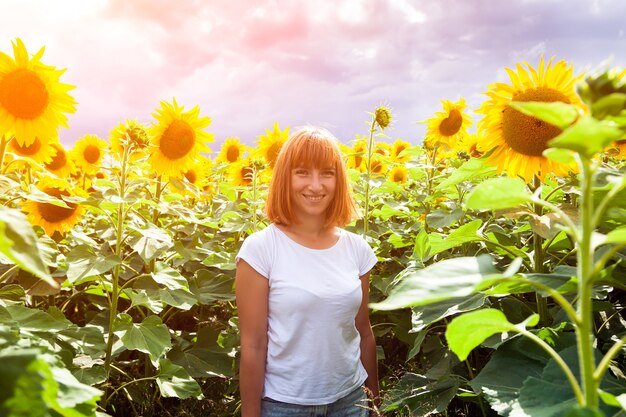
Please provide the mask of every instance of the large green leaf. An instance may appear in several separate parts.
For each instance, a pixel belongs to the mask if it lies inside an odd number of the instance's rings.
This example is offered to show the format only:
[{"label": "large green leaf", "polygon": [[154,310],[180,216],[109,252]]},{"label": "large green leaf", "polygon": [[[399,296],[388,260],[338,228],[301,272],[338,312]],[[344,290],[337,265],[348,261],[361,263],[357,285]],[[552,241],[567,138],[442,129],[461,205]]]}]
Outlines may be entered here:
[{"label": "large green leaf", "polygon": [[132,317],[127,314],[123,313],[117,317],[115,324],[115,333],[120,336],[123,344],[128,350],[137,350],[149,354],[153,361],[157,361],[165,352],[171,348],[171,340],[168,328],[164,325],[159,317],[154,315],[148,316],[140,323],[133,323]]},{"label": "large green leaf", "polygon": [[423,269],[415,269],[405,270],[398,285],[392,289],[388,298],[380,302],[370,304],[371,308],[379,310],[391,310],[400,308],[424,305],[456,297],[468,296],[491,285],[500,278],[511,276],[520,264],[515,264],[503,273],[495,269],[492,259],[489,255],[482,255],[478,257],[462,257],[443,260]]},{"label": "large green leaf", "polygon": [[139,236],[134,238],[130,243],[133,248],[141,257],[146,263],[172,247],[173,243],[171,236],[164,230],[150,223],[145,228],[141,228],[131,225],[127,226],[131,229],[137,232]]},{"label": "large green leaf", "polygon": [[37,238],[31,225],[24,214],[18,210],[8,208],[0,205],[0,254],[4,255],[9,260],[23,269],[42,279],[52,286],[58,287],[58,283],[51,277],[47,266],[38,245]]},{"label": "large green leaf", "polygon": [[412,325],[411,332],[418,332],[426,328],[431,324],[444,318],[464,312],[475,310],[483,306],[487,300],[487,296],[483,294],[474,294],[468,297],[461,297],[448,299],[412,309]]},{"label": "large green leaf", "polygon": [[8,321],[5,314],[0,314],[0,322],[10,323],[18,326],[21,330],[36,331],[45,331],[54,332],[68,329],[73,324],[61,315],[56,314],[54,315],[49,313],[35,308],[30,308],[17,304],[4,306],[0,306],[0,310],[4,311],[11,317]]},{"label": "large green leaf", "polygon": [[190,377],[186,370],[181,366],[174,364],[166,359],[159,360],[159,370],[156,381],[162,396],[167,397],[175,397],[183,399],[193,397],[200,400],[203,397],[202,390],[196,381]]},{"label": "large green leaf", "polygon": [[495,210],[516,207],[531,201],[532,196],[526,184],[521,178],[502,177],[488,179],[477,185],[468,197],[466,202],[467,208],[476,210],[485,209]]},{"label": "large green leaf", "polygon": [[172,362],[185,368],[191,377],[195,378],[218,377],[230,377],[234,375],[233,368],[233,359],[228,352],[222,349],[218,346],[211,348],[193,348],[183,351],[179,349],[174,349],[168,353],[168,357]]},{"label": "large green leaf", "polygon": [[511,107],[529,116],[537,118],[561,129],[561,130],[565,129],[574,123],[579,116],[579,110],[576,106],[562,102],[534,102],[530,101],[528,102],[514,102],[510,103]]},{"label": "large green leaf", "polygon": [[153,280],[158,283],[172,290],[181,289],[186,290],[190,289],[187,280],[181,275],[179,271],[162,262],[157,262],[155,265],[155,271],[150,274]]},{"label": "large green leaf", "polygon": [[437,190],[442,190],[450,187],[465,181],[470,181],[496,174],[496,169],[494,166],[486,164],[482,159],[472,158],[464,163],[460,167],[455,170],[434,188]]},{"label": "large green leaf", "polygon": [[477,219],[463,225],[454,230],[444,238],[441,238],[437,233],[432,233],[428,234],[430,246],[430,257],[446,250],[460,246],[466,243],[482,240],[482,238],[479,234],[478,231],[482,225],[482,220]]},{"label": "large green leaf", "polygon": [[205,269],[199,269],[194,276],[189,279],[189,286],[190,290],[197,298],[200,303],[205,304],[210,304],[218,300],[234,300],[234,295],[233,286],[234,282],[234,278],[228,276],[223,274],[216,274]]},{"label": "large green leaf", "polygon": [[[552,358],[546,365],[540,377],[531,376],[525,380],[519,393],[518,403],[512,410],[510,417],[564,417],[576,404],[576,397],[562,370]],[[570,368],[576,377],[580,380],[577,350],[575,345],[558,352],[561,357]],[[607,375],[600,384],[604,391],[614,394],[619,394],[626,391],[626,383],[617,381],[613,376]],[[600,409],[608,415],[613,415],[618,409],[601,403]],[[598,351],[594,351],[597,362],[601,356]]]},{"label": "large green leaf", "polygon": [[117,265],[121,263],[121,259],[117,256],[113,254],[108,254],[96,253],[95,248],[85,245],[80,245],[75,247],[68,253],[67,258],[68,267],[67,276],[69,281],[76,285],[93,279],[111,270]]},{"label": "large green leaf", "polygon": [[[511,413],[511,409],[517,402],[520,390],[524,382],[529,376],[540,377],[546,364],[550,358],[546,352],[531,340],[522,336],[517,336],[500,345],[480,372],[469,384],[477,391],[481,391],[489,402],[491,407],[500,415],[506,417]],[[575,337],[573,333],[555,335],[558,337],[546,341],[558,351],[575,343]]]},{"label": "large green leaf", "polygon": [[389,391],[382,406],[383,411],[391,411],[398,410],[399,415],[424,416],[445,412],[450,402],[457,394],[461,381],[459,377],[451,375],[447,378],[436,380],[430,379],[422,375],[406,372],[398,383],[393,386]]},{"label": "large green leaf", "polygon": [[564,131],[548,143],[550,147],[573,150],[589,158],[601,151],[614,141],[622,138],[624,134],[622,130],[607,122],[600,121],[590,116],[584,115],[575,124]]},{"label": "large green leaf", "polygon": [[[520,324],[516,325],[509,322],[502,311],[494,309],[483,309],[476,311],[468,312],[454,318],[447,327],[445,335],[450,349],[458,356],[461,361],[465,360],[473,349],[477,347],[481,344],[489,337],[495,334],[505,332],[518,332]],[[521,324],[524,328],[528,325],[536,325],[538,321],[538,315],[532,315],[526,321]]]},{"label": "large green leaf", "polygon": [[14,416],[45,417],[49,416],[78,417],[95,416],[96,402],[102,393],[96,389],[80,383],[67,369],[49,365],[56,360],[48,355],[42,355],[38,350],[6,350],[0,353],[0,361],[3,365],[0,369],[0,415]]}]

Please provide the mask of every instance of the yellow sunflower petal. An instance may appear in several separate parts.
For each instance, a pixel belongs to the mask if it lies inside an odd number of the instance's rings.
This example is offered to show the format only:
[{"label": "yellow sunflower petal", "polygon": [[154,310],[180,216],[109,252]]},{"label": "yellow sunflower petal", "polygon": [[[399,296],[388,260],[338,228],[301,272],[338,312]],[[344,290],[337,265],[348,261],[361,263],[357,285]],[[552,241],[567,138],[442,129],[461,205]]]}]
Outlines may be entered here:
[{"label": "yellow sunflower petal", "polygon": [[[41,226],[47,234],[51,236],[56,232],[63,234],[71,229],[80,219],[84,211],[83,207],[79,204],[65,201],[67,207],[63,207],[50,203],[31,200],[27,200],[23,203],[22,210],[27,213],[28,220],[33,224]],[[67,181],[53,179],[48,177],[45,177],[37,183],[37,188],[42,192],[58,199],[63,200],[68,197],[81,196],[85,196],[85,193],[70,186]]]},{"label": "yellow sunflower petal", "polygon": [[258,149],[256,155],[265,159],[272,169],[274,164],[283,145],[286,141],[289,135],[289,127],[288,127],[281,131],[277,122],[274,123],[272,131],[266,129],[266,135],[259,136]]},{"label": "yellow sunflower petal", "polygon": [[66,113],[75,113],[75,101],[67,92],[75,87],[58,81],[65,70],[57,70],[53,67],[40,62],[44,49],[42,48],[30,60],[24,43],[18,38],[13,44],[15,60],[11,59],[8,55],[0,52],[0,131],[10,136],[14,136],[21,145],[27,146],[33,143],[37,137],[42,138],[56,137],[59,126],[67,127],[67,118]]},{"label": "yellow sunflower petal", "polygon": [[196,106],[190,110],[185,112],[183,106],[179,106],[174,98],[172,103],[161,101],[161,105],[153,115],[158,123],[149,129],[151,137],[151,152],[149,161],[153,169],[160,174],[167,176],[176,176],[188,169],[198,157],[201,152],[212,152],[205,144],[213,140],[213,135],[203,130],[210,125],[211,121],[209,117],[199,117],[200,108]]},{"label": "yellow sunflower petal", "polygon": [[239,138],[233,137],[231,138],[227,138],[221,147],[220,152],[216,159],[216,163],[233,163],[243,159],[248,147],[241,143],[240,142]]},{"label": "yellow sunflower petal", "polygon": [[467,114],[464,111],[467,106],[465,101],[462,97],[458,102],[454,103],[448,100],[442,100],[444,110],[440,112],[436,112],[434,117],[427,120],[427,127],[424,142],[450,149],[456,149],[456,143],[464,138],[467,133],[468,128],[473,124],[472,118]]},{"label": "yellow sunflower petal", "polygon": [[498,172],[504,171],[511,176],[521,176],[529,183],[535,175],[542,179],[547,175],[566,175],[570,170],[575,170],[576,166],[565,166],[544,157],[543,152],[547,147],[547,143],[561,132],[558,128],[532,117],[524,115],[509,106],[510,102],[515,101],[565,102],[584,109],[584,106],[574,89],[574,84],[581,76],[573,77],[573,67],[562,60],[553,65],[552,58],[546,63],[542,56],[537,69],[526,63],[517,65],[517,71],[506,69],[511,81],[510,85],[499,83],[489,85],[486,93],[488,100],[483,103],[477,112],[484,115],[478,125],[479,134],[481,138],[481,148],[485,151],[497,148],[488,158],[488,162],[497,167]]},{"label": "yellow sunflower petal", "polygon": [[92,175],[98,172],[102,165],[103,160],[106,153],[107,143],[95,135],[87,134],[77,141],[70,153],[71,157],[77,168],[87,175]]}]

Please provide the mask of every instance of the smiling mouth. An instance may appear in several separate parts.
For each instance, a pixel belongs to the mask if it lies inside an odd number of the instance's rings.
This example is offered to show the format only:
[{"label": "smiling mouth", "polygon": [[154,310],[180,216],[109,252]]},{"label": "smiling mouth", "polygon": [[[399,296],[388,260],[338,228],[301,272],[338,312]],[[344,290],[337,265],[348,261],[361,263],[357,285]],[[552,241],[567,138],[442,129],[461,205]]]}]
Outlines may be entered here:
[{"label": "smiling mouth", "polygon": [[306,199],[310,201],[317,202],[321,201],[324,197],[326,195],[309,195],[303,194],[303,195]]}]

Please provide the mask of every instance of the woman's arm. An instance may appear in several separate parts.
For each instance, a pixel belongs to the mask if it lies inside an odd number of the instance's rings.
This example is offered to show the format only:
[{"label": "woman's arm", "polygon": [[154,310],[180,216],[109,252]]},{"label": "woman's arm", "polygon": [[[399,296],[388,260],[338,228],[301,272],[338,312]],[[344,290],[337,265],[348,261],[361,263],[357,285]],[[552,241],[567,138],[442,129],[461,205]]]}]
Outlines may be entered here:
[{"label": "woman's arm", "polygon": [[261,407],[261,399],[264,381],[267,349],[267,329],[269,284],[268,279],[261,275],[242,259],[239,259],[236,272],[235,285],[236,301],[238,312],[241,344],[239,382],[242,407],[242,417],[260,417]]},{"label": "woman's arm", "polygon": [[380,404],[378,374],[376,346],[375,338],[370,324],[368,302],[369,304],[369,280],[370,274],[368,273],[360,277],[362,285],[363,296],[361,305],[357,314],[355,323],[361,339],[360,345],[361,355],[361,361],[366,371],[368,376],[366,380],[365,385],[374,404],[377,408]]}]

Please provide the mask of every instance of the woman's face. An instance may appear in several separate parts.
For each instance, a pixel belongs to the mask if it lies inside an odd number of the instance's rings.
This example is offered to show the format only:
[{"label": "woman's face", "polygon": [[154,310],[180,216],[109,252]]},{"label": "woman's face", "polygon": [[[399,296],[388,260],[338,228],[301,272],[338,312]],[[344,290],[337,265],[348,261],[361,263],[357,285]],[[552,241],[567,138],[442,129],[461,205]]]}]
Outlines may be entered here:
[{"label": "woman's face", "polygon": [[291,198],[297,215],[300,220],[319,217],[325,218],[326,211],[333,199],[335,194],[337,179],[336,169],[334,167],[320,168],[322,169],[298,167],[291,170]]}]

